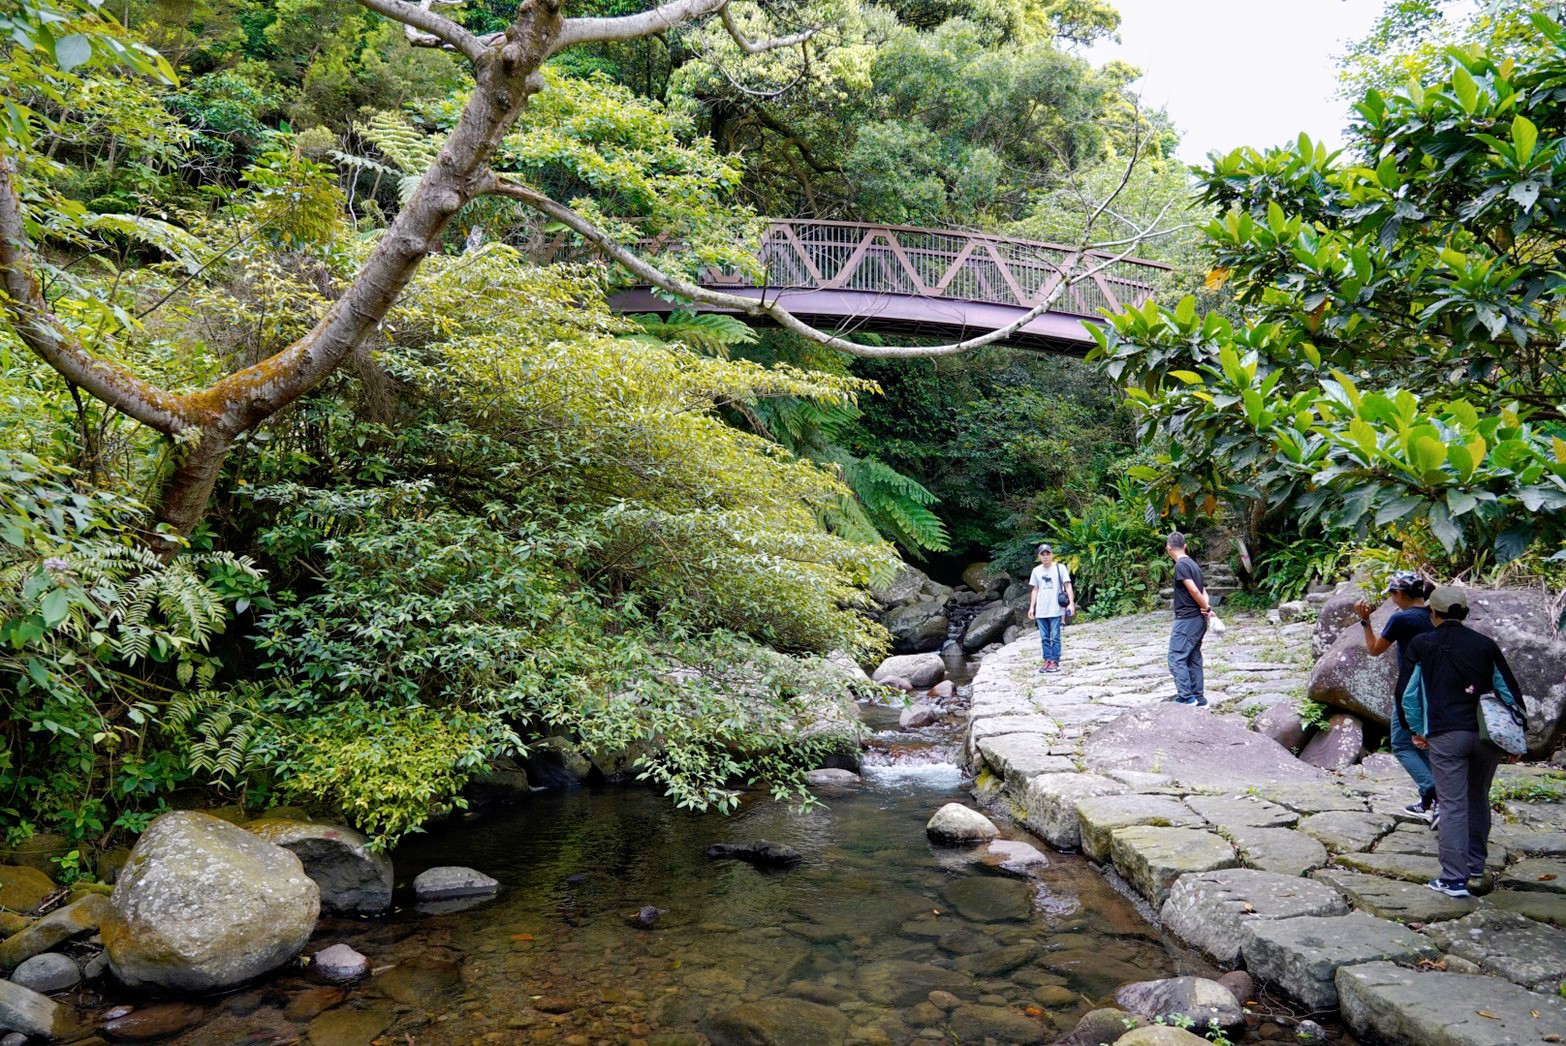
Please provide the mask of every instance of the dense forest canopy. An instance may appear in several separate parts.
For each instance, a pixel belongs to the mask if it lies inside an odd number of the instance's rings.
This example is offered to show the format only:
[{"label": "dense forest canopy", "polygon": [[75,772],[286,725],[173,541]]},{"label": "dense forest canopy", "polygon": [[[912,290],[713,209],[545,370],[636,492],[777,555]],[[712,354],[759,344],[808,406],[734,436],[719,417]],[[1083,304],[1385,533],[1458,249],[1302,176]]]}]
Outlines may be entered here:
[{"label": "dense forest canopy", "polygon": [[[733,7],[691,0],[678,24],[644,33],[642,5],[493,0],[425,9],[396,0],[15,0],[0,7],[0,73],[10,85],[0,139],[0,245],[8,298],[0,340],[0,682],[9,703],[0,736],[0,817],[11,839],[48,831],[88,848],[197,793],[334,806],[388,845],[502,757],[562,747],[658,784],[687,807],[731,807],[746,783],[802,798],[802,772],[855,740],[841,706],[887,641],[867,592],[907,555],[943,571],[983,557],[1017,569],[1045,536],[1081,574],[1083,604],[1102,614],[1147,608],[1159,586],[1158,526],[1236,535],[1246,578],[1277,597],[1334,574],[1348,554],[1459,569],[1548,569],[1563,534],[1539,521],[1566,503],[1559,341],[1563,45],[1558,25],[1498,16],[1453,29],[1431,5],[1392,4],[1379,34],[1412,25],[1407,54],[1361,44],[1344,61],[1358,104],[1350,148],[1334,155],[1312,143],[1216,156],[1196,179],[1175,160],[1171,119],[1137,105],[1130,68],[1086,63],[1081,46],[1116,29],[1119,15],[1099,0],[844,1]],[[607,299],[628,277],[605,265],[549,264],[548,245],[593,222],[611,247],[664,231],[681,249],[663,261],[677,278],[713,262],[745,270],[761,216],[918,222],[1066,242],[1131,238],[1164,215],[1174,232],[1135,245],[1172,268],[1159,302],[1113,321],[1094,364],[991,347],[935,359],[862,357],[901,347],[870,336],[829,347],[805,335],[687,308],[664,318],[614,315]],[[450,47],[411,46],[400,17],[441,36]]]}]

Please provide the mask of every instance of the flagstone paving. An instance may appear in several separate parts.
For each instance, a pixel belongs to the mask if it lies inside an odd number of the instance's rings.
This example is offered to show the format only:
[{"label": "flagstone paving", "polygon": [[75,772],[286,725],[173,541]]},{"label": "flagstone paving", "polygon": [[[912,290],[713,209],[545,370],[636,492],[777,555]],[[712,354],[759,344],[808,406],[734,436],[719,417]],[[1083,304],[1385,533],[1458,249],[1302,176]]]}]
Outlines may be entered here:
[{"label": "flagstone paving", "polygon": [[[1314,1008],[1342,1005],[1344,1020],[1361,1035],[1394,1044],[1546,1043],[1566,1040],[1566,802],[1504,803],[1493,830],[1487,896],[1464,900],[1438,895],[1423,884],[1439,872],[1434,832],[1402,809],[1415,797],[1405,773],[1388,755],[1377,755],[1343,772],[1320,771],[1279,755],[1278,745],[1244,728],[1265,707],[1302,698],[1311,656],[1312,623],[1271,624],[1259,615],[1234,615],[1224,637],[1209,636],[1205,649],[1209,709],[1172,705],[1173,686],[1162,664],[1170,618],[1164,613],[1073,625],[1065,630],[1061,672],[1037,674],[1037,641],[1031,634],[986,657],[973,684],[970,752],[980,800],[1007,810],[1053,846],[1075,850],[1115,871],[1156,906],[1171,934]],[[1499,780],[1557,777],[1548,766],[1502,766]]]}]

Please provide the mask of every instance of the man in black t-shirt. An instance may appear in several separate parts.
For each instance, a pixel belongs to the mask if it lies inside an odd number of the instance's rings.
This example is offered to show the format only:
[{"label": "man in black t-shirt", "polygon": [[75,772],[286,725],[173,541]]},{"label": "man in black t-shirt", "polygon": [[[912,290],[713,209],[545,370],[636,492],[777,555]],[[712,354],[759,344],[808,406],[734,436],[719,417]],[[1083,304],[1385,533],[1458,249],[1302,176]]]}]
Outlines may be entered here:
[{"label": "man in black t-shirt", "polygon": [[1200,707],[1208,704],[1204,694],[1203,660],[1201,647],[1207,628],[1207,619],[1211,611],[1200,566],[1186,552],[1186,540],[1183,534],[1174,531],[1166,540],[1166,553],[1175,561],[1173,606],[1174,620],[1168,647],[1168,665],[1176,687],[1175,702]]}]

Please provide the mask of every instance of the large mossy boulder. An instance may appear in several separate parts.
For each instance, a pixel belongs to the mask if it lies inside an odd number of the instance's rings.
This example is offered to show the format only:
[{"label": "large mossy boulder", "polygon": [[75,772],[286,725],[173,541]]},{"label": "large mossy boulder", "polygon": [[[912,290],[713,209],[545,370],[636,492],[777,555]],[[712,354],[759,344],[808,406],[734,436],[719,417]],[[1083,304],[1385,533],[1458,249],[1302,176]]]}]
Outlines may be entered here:
[{"label": "large mossy boulder", "polygon": [[249,981],[288,961],[306,945],[320,912],[320,891],[294,853],[236,826],[198,812],[182,811],[161,815],[139,839],[115,887],[101,933],[113,972],[124,984],[187,992],[212,992]]},{"label": "large mossy boulder", "polygon": [[371,851],[365,836],[345,826],[281,819],[265,819],[249,823],[248,830],[266,840],[291,851],[300,859],[306,874],[318,885],[322,910],[336,914],[373,915],[382,913],[390,907],[393,881],[392,863],[385,855]]},{"label": "large mossy boulder", "polygon": [[938,649],[947,638],[950,622],[943,603],[930,598],[893,609],[881,621],[894,638],[894,649],[906,652],[932,651]]},{"label": "large mossy boulder", "polygon": [[[1566,705],[1566,638],[1557,632],[1551,594],[1543,589],[1474,589],[1468,591],[1470,611],[1466,624],[1496,640],[1521,686],[1528,713],[1530,750],[1538,754],[1547,750],[1558,735]],[[1353,624],[1352,601],[1354,591],[1336,596],[1326,605],[1317,626],[1316,643],[1323,651],[1308,680],[1310,699],[1385,724],[1389,723],[1397,672],[1395,651],[1372,659],[1364,648],[1363,630]],[[1378,633],[1396,608],[1388,599],[1374,613],[1371,620]],[[1344,604],[1351,621],[1341,623]]]}]

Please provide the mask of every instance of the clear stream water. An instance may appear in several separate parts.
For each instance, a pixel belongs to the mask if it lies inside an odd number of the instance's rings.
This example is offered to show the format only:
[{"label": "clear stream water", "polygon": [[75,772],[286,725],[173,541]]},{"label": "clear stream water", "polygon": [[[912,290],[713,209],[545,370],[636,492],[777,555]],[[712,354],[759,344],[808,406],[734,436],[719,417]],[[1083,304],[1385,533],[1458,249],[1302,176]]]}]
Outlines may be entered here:
[{"label": "clear stream water", "polygon": [[[1038,1028],[1034,1041],[1050,1041],[1125,980],[1214,971],[1194,956],[1175,948],[1080,857],[1054,855],[1037,881],[1003,877],[927,841],[923,825],[947,801],[971,802],[942,733],[898,734],[895,709],[869,709],[877,735],[861,786],[805,814],[755,795],[731,816],[684,813],[645,789],[603,787],[536,793],[530,801],[414,837],[395,853],[401,908],[375,920],[323,919],[310,951],[343,940],[369,957],[377,973],[347,990],[321,986],[295,971],[202,1006],[199,1022],[174,1040],[181,1043],[418,1043],[699,1043],[722,1015],[744,1004],[768,1003],[795,1043],[820,1042],[822,1008],[842,1014],[855,1042],[1011,1041],[1019,1019]],[[501,881],[498,897],[465,910],[432,914],[414,909],[403,885],[428,866],[469,865]],[[706,859],[709,844],[759,839],[783,843],[803,852],[801,865],[769,873],[738,861]],[[950,988],[965,1003],[948,1013],[927,1000],[931,988]],[[651,930],[632,926],[631,917],[645,904],[667,910]]]}]

